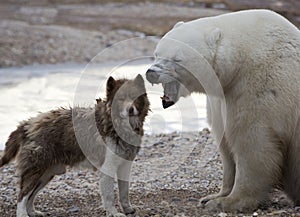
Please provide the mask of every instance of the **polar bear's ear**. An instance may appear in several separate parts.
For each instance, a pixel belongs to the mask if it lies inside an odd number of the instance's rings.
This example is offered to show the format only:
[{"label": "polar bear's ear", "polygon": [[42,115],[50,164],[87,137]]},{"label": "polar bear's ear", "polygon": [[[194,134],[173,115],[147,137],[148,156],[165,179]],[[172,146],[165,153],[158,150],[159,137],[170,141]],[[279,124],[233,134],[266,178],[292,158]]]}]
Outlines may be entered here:
[{"label": "polar bear's ear", "polygon": [[210,33],[207,38],[207,43],[210,48],[215,48],[217,46],[218,42],[221,38],[221,30],[218,28],[214,28]]},{"label": "polar bear's ear", "polygon": [[185,23],[183,21],[179,21],[181,22],[177,22],[174,26],[173,29],[174,29],[182,25],[183,24]]}]

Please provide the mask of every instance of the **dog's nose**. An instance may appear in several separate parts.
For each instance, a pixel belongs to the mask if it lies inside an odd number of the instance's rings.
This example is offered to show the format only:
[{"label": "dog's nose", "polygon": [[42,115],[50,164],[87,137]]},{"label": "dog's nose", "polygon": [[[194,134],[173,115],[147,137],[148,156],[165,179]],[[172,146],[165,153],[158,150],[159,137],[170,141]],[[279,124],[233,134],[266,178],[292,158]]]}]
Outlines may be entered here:
[{"label": "dog's nose", "polygon": [[134,110],[133,106],[130,106],[128,113],[129,113],[129,116],[133,116],[134,114]]},{"label": "dog's nose", "polygon": [[152,70],[153,69],[148,69],[146,73],[146,79],[151,83],[158,83],[159,76],[156,71]]}]

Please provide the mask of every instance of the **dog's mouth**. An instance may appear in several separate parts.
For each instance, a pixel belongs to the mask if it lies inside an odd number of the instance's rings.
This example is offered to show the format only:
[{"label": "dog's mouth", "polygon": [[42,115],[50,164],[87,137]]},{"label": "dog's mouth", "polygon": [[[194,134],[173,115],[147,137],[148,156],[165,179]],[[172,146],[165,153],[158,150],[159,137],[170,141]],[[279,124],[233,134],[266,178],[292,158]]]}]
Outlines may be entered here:
[{"label": "dog's mouth", "polygon": [[172,81],[167,83],[162,83],[164,90],[164,95],[165,96],[161,97],[162,101],[162,105],[164,109],[165,109],[175,104],[178,100],[179,83],[176,81]]}]

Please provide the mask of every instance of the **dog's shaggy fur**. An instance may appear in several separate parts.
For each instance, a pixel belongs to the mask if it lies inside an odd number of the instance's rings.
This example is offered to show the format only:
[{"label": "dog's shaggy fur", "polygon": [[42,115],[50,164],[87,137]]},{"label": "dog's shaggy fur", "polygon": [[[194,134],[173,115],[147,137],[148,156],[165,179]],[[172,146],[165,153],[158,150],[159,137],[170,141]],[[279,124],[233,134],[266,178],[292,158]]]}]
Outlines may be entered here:
[{"label": "dog's shaggy fur", "polygon": [[17,161],[17,167],[20,177],[20,191],[18,197],[18,205],[17,216],[42,216],[43,214],[35,210],[33,205],[36,194],[56,175],[63,174],[66,170],[66,166],[82,166],[95,169],[100,168],[101,174],[100,182],[101,194],[103,201],[104,207],[109,215],[118,216],[125,216],[115,210],[114,203],[113,182],[116,174],[118,178],[120,200],[124,213],[132,213],[135,211],[131,206],[128,197],[128,181],[131,163],[139,151],[144,121],[149,109],[149,103],[145,89],[143,78],[139,75],[133,80],[114,80],[111,76],[107,82],[107,99],[104,101],[98,98],[95,108],[82,108],[78,107],[67,109],[63,108],[40,114],[38,116],[22,122],[15,131],[11,133],[5,147],[4,154],[0,162],[0,167],[8,163],[16,157]]}]

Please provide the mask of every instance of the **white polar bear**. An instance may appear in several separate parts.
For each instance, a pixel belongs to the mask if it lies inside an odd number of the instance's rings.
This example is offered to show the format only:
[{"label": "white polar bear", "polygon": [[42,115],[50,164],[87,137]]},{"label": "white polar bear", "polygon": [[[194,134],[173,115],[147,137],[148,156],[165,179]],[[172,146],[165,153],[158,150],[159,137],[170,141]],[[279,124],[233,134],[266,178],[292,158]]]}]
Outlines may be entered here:
[{"label": "white polar bear", "polygon": [[[235,211],[250,211],[266,200],[268,193],[272,187],[279,186],[283,189],[296,205],[300,206],[300,58],[300,31],[287,20],[274,12],[266,10],[248,10],[212,17],[199,19],[185,23],[180,22],[160,40],[155,51],[155,61],[146,74],[147,80],[152,83],[162,83],[164,89],[163,106],[166,108],[177,102],[180,97],[195,92],[210,93],[208,107],[208,119],[212,124],[212,130],[217,139],[221,141],[219,146],[223,163],[223,183],[220,192],[202,199],[201,203],[212,210]],[[214,88],[218,89],[218,84],[222,93]]]}]

